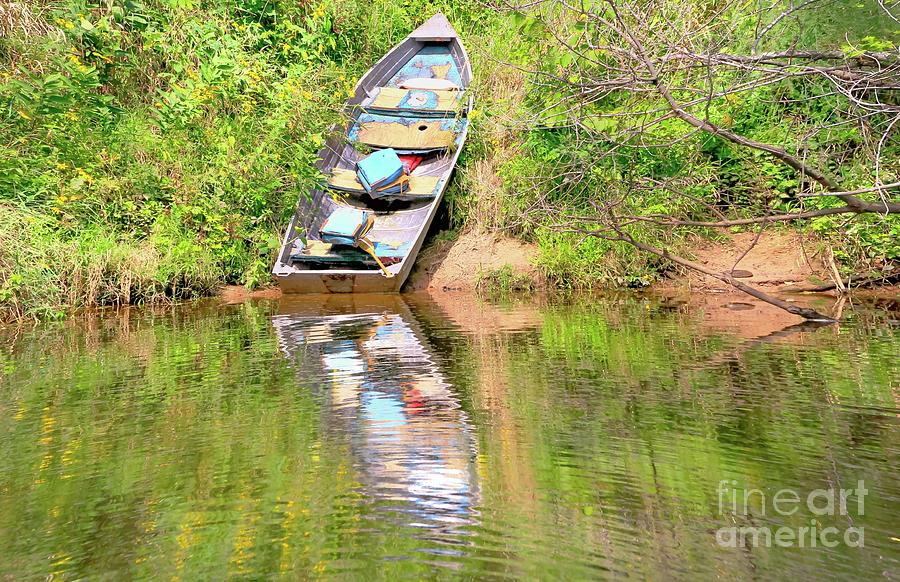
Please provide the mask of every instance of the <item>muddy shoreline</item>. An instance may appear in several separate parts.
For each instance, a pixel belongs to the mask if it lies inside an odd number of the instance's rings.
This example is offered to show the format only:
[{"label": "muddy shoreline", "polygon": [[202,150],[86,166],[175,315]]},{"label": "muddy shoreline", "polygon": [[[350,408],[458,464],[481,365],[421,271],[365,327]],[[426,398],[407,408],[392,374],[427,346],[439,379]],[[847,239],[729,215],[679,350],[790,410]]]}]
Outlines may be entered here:
[{"label": "muddy shoreline", "polygon": [[[693,259],[718,271],[737,269],[745,271],[744,282],[786,300],[807,306],[815,303],[860,300],[885,305],[900,304],[900,285],[852,288],[844,295],[838,289],[810,292],[804,290],[830,284],[835,278],[836,268],[831,257],[822,246],[792,231],[778,231],[758,240],[753,233],[733,234],[719,241],[699,240],[692,251]],[[454,239],[436,238],[421,252],[402,292],[457,293],[469,294],[477,290],[480,277],[487,273],[503,268],[531,281],[538,293],[557,294],[557,290],[549,288],[535,264],[539,252],[535,245],[501,235],[469,232]],[[596,289],[596,293],[619,292],[645,294],[708,307],[743,302],[756,303],[750,297],[717,280],[696,273],[674,271],[648,288],[636,290]],[[280,289],[273,287],[250,291],[240,286],[226,286],[218,294],[225,303],[237,303],[253,299],[274,299],[280,297]]]}]

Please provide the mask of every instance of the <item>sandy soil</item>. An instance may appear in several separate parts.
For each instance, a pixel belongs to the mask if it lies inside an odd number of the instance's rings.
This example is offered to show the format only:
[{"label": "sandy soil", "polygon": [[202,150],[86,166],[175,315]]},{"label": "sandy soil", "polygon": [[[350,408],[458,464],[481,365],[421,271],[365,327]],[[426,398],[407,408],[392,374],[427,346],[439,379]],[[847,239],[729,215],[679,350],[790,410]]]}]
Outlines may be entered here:
[{"label": "sandy soil", "polygon": [[[749,272],[753,275],[744,279],[747,283],[771,290],[789,291],[792,286],[803,287],[830,282],[829,269],[817,245],[793,232],[772,231],[765,233],[754,246],[755,232],[729,235],[726,241],[701,241],[693,252],[695,260],[718,271],[728,271],[732,268]],[[515,272],[532,277],[538,287],[542,286],[533,263],[537,252],[536,247],[511,238],[487,234],[462,234],[456,241],[443,241],[431,245],[421,253],[406,289],[415,290],[463,291],[474,289],[479,273],[510,265]],[[683,272],[660,284],[659,288],[664,290],[683,287],[699,291],[724,289],[726,285],[699,273]],[[749,249],[745,257],[737,261]]]},{"label": "sandy soil", "polygon": [[412,290],[466,291],[474,289],[479,273],[498,269],[508,265],[517,273],[532,277],[537,282],[537,273],[532,263],[537,253],[536,248],[511,238],[490,234],[464,233],[456,241],[441,241],[431,245],[421,252],[404,290]]},{"label": "sandy soil", "polygon": [[[731,234],[726,241],[704,241],[693,250],[694,260],[717,271],[741,270],[749,272],[753,275],[742,279],[748,284],[763,288],[789,290],[791,286],[807,286],[831,282],[829,270],[821,253],[814,242],[792,232],[773,231],[765,233],[754,246],[755,232]],[[726,288],[723,283],[698,273],[682,273],[661,287],[665,288],[673,284],[700,290]],[[739,258],[749,249],[746,256]]]}]

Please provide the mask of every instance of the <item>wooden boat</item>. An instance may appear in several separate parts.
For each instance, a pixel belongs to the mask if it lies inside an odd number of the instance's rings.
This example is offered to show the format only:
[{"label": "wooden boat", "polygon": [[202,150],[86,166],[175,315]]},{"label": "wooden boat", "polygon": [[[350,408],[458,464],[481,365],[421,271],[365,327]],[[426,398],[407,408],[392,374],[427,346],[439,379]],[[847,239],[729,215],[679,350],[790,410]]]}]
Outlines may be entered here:
[{"label": "wooden boat", "polygon": [[[347,103],[348,122],[342,134],[329,139],[319,154],[318,168],[328,181],[301,200],[287,231],[272,274],[285,293],[379,293],[399,291],[408,276],[445,191],[467,134],[473,99],[465,93],[472,79],[470,62],[459,37],[443,14],[437,13],[379,60],[358,82],[353,96]],[[399,153],[419,156],[420,164],[410,172],[409,191],[399,197],[375,200],[367,195],[355,175],[356,162],[369,151],[391,147]],[[357,248],[321,242],[318,230],[334,210],[342,206],[362,208],[374,214],[374,224],[367,237],[388,274],[384,273],[374,258]]]}]

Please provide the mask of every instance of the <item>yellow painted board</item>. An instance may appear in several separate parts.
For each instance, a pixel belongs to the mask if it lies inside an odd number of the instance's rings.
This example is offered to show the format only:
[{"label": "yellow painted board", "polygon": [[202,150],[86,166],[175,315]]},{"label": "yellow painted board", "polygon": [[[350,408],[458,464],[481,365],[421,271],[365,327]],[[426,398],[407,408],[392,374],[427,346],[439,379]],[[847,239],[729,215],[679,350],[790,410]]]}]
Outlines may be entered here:
[{"label": "yellow painted board", "polygon": [[[365,191],[358,179],[355,171],[347,169],[343,169],[335,168],[329,179],[329,185],[337,189],[362,193]],[[409,176],[409,190],[403,193],[404,196],[413,195],[417,195],[428,196],[433,194],[441,177],[435,176]]]},{"label": "yellow painted board", "polygon": [[[420,110],[452,112],[458,109],[462,93],[458,91],[440,90],[427,90],[405,89],[389,87],[380,87],[372,100],[366,107],[399,110]],[[418,104],[419,96],[421,96],[421,104]],[[437,98],[433,101],[429,98],[433,96]]]},{"label": "yellow painted board", "polygon": [[444,122],[440,120],[432,121],[419,120],[408,125],[401,122],[391,122],[371,121],[360,124],[357,138],[359,142],[376,147],[393,148],[404,150],[423,150],[449,148],[455,137],[454,132],[440,128]]},{"label": "yellow painted board", "polygon": [[316,240],[310,240],[304,247],[302,254],[304,256],[327,258],[333,256],[333,249],[334,245]]}]

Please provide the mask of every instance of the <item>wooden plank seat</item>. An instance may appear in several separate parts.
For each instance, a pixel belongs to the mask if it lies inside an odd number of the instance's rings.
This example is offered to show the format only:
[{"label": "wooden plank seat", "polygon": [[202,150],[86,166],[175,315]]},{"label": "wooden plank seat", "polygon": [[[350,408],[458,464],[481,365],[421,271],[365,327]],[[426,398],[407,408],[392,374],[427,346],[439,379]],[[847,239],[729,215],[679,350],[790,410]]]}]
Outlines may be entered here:
[{"label": "wooden plank seat", "polygon": [[390,87],[380,87],[375,90],[374,95],[362,103],[362,107],[368,111],[409,112],[424,114],[432,113],[445,114],[453,114],[460,110],[462,92],[450,90],[418,89],[410,89]]},{"label": "wooden plank seat", "polygon": [[348,133],[348,138],[351,143],[359,143],[378,148],[393,148],[399,153],[422,153],[442,151],[452,146],[464,129],[466,120],[449,117],[445,119],[402,117],[362,112]]},{"label": "wooden plank seat", "polygon": [[[419,176],[411,175],[409,179],[409,190],[400,194],[384,197],[390,199],[409,199],[430,198],[435,196],[441,179],[439,176]],[[348,169],[335,168],[332,172],[328,182],[330,188],[346,192],[362,194],[365,190],[359,180],[355,171]]]},{"label": "wooden plank seat", "polygon": [[[291,261],[299,263],[329,267],[344,266],[349,268],[360,267],[378,268],[377,263],[370,255],[355,247],[344,245],[336,245],[316,240],[310,240],[300,250],[291,254]],[[409,241],[399,244],[393,244],[382,242],[374,242],[375,252],[384,265],[391,265],[400,262],[409,250]]]}]

